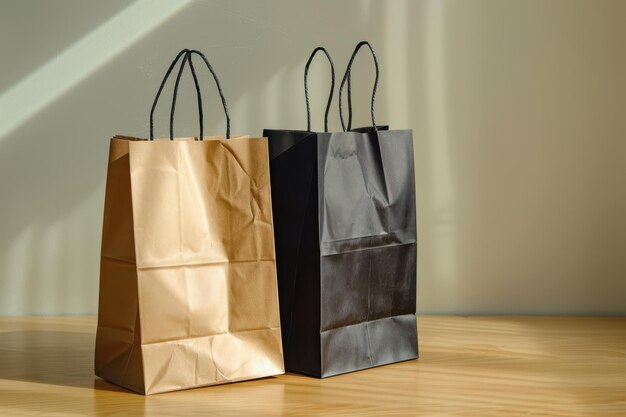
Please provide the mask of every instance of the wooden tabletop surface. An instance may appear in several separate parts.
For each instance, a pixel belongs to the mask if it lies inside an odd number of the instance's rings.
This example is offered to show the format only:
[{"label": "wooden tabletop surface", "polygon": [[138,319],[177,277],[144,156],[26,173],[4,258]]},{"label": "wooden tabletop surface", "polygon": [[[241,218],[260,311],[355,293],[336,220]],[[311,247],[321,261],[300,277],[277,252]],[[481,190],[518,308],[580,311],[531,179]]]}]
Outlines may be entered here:
[{"label": "wooden tabletop surface", "polygon": [[291,374],[272,378],[149,396],[133,394],[93,376],[93,358],[95,323],[94,317],[68,317],[0,318],[0,416],[40,415],[66,416],[81,415],[125,416],[178,415],[218,416],[309,415],[407,416],[417,415],[494,416],[521,415],[546,416],[626,416],[626,318],[478,317],[441,317],[426,316],[418,318],[421,359],[320,380]]}]

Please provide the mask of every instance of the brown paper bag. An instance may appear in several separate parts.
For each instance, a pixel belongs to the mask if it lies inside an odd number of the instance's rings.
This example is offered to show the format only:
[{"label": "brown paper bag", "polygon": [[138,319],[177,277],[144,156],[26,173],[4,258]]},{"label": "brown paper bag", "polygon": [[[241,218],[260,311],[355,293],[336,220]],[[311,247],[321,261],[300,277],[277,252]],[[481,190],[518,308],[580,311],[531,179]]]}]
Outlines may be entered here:
[{"label": "brown paper bag", "polygon": [[[143,139],[118,136],[111,139],[106,189],[101,260],[100,292],[95,359],[96,375],[116,384],[144,394],[149,394],[277,375],[284,372],[278,305],[267,143],[266,138],[234,137],[212,137],[154,141]],[[186,61],[192,62],[188,51],[182,51],[174,62],[163,83],[180,57],[184,55],[178,80]]]}]

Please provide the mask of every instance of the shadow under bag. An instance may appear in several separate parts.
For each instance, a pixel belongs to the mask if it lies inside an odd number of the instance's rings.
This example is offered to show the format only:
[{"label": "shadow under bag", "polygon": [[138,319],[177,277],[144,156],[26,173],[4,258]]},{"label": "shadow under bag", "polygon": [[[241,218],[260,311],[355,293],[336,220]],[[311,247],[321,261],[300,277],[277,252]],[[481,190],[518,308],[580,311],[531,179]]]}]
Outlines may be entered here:
[{"label": "shadow under bag", "polygon": [[[217,78],[205,56],[196,51],[183,50],[169,68],[152,106],[150,140],[117,136],[111,139],[105,201],[101,257],[100,287],[95,359],[95,374],[116,384],[141,393],[148,394],[271,376],[284,373],[279,317],[267,146],[265,138],[230,137],[228,109]],[[192,60],[194,53],[202,58],[215,79],[227,118],[227,136],[203,137],[201,96]],[[187,61],[196,84],[200,117],[200,137],[173,139],[173,120],[178,83]],[[157,100],[170,73],[181,57],[182,61],[176,81],[170,119],[170,140],[153,140],[152,117]]]},{"label": "shadow under bag", "polygon": [[[264,134],[269,140],[271,179],[283,344],[286,370],[321,378],[418,357],[416,320],[416,218],[412,130],[392,130],[375,126],[374,103],[379,73],[377,59],[369,43],[360,42],[352,55],[340,87],[340,112],[343,132],[329,133],[327,120],[334,87],[334,76],[326,112],[325,133],[310,132],[310,115],[306,81],[309,64],[317,51],[323,50],[333,64],[324,48],[316,48],[305,67],[305,88],[308,122],[307,131],[265,130]],[[372,126],[351,130],[352,108],[346,128],[341,112],[341,93],[347,80],[349,105],[351,67],[358,50],[365,45],[370,49],[377,70],[371,104]]]}]

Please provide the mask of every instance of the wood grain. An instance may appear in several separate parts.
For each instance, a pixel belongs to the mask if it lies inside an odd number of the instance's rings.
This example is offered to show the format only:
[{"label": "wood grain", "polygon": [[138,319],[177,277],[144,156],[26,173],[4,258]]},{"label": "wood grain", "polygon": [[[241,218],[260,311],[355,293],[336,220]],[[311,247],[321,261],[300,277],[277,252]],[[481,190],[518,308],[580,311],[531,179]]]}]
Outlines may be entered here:
[{"label": "wood grain", "polygon": [[258,415],[408,416],[415,415],[502,416],[515,415],[552,416],[626,416],[626,318],[476,317],[427,317],[418,318],[421,359],[321,380],[293,375],[157,395],[147,397],[128,392],[93,376],[93,359],[95,319],[91,317],[72,317],[0,318],[0,415],[15,416],[28,415],[72,416],[77,415],[131,416],[172,415],[225,416]]}]

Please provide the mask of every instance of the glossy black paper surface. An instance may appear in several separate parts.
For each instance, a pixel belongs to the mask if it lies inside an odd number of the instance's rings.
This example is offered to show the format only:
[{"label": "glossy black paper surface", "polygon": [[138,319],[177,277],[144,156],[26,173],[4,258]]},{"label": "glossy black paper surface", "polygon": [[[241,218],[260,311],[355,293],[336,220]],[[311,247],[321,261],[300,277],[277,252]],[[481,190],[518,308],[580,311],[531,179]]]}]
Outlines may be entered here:
[{"label": "glossy black paper surface", "polygon": [[325,377],[418,357],[415,314],[416,310],[416,222],[412,132],[408,130],[377,130],[362,128],[348,132],[320,133],[297,131],[266,130],[263,135],[269,138],[271,182],[283,342],[286,370],[320,377]]}]

